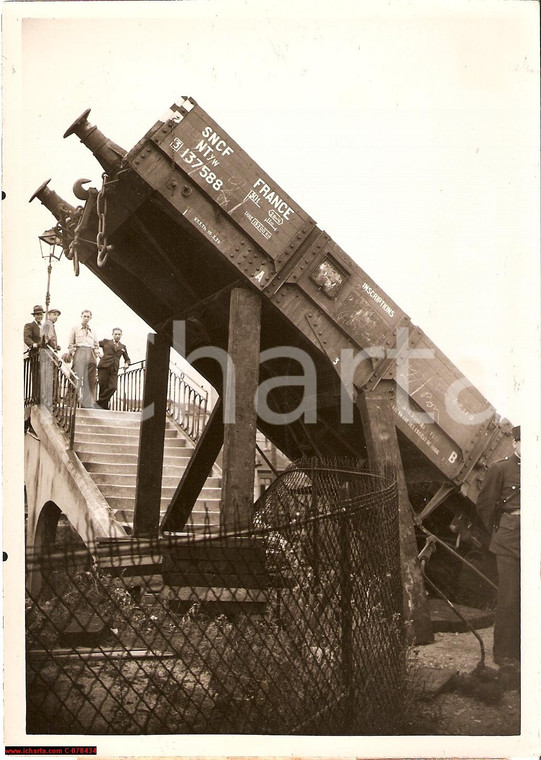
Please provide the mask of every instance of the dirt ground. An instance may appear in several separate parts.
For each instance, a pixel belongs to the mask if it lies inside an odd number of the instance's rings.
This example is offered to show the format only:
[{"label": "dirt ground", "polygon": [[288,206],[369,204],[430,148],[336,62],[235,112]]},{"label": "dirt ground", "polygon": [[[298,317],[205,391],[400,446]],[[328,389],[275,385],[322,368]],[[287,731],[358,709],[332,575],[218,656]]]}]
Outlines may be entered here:
[{"label": "dirt ground", "polygon": [[[505,690],[498,704],[488,704],[478,697],[465,693],[462,689],[448,690],[444,689],[441,693],[433,694],[428,690],[417,698],[413,707],[415,716],[411,725],[412,733],[436,735],[514,735],[520,733],[520,692],[518,688]],[[472,632],[462,633],[436,633],[434,644],[415,647],[413,651],[413,671],[428,674],[445,681],[445,671],[471,673],[480,661],[481,653],[480,644]],[[497,668],[492,658],[493,627],[477,631],[485,645],[485,665],[497,672]]]}]

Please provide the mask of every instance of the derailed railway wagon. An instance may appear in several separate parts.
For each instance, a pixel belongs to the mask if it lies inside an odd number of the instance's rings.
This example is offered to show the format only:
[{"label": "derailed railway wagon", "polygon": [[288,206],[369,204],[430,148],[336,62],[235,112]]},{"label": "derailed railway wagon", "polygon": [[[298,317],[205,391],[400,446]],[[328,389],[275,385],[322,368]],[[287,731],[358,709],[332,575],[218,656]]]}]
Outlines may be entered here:
[{"label": "derailed railway wagon", "polygon": [[[490,573],[482,527],[475,516],[475,502],[488,466],[512,452],[511,423],[501,419],[494,408],[410,318],[222,128],[189,96],[176,102],[129,152],[116,145],[88,121],[89,109],[63,135],[75,134],[93,153],[104,169],[102,189],[85,188],[86,180],[76,182],[74,192],[85,205],[76,207],[59,198],[45,183],[33,194],[54,214],[67,257],[73,260],[76,274],[83,263],[159,334],[166,334],[173,346],[193,360],[195,368],[225,396],[223,367],[205,347],[228,351],[232,334],[243,330],[243,320],[260,319],[258,384],[265,389],[257,415],[257,427],[293,461],[303,457],[346,457],[364,460],[373,468],[390,459],[400,472],[404,521],[411,510],[420,548],[432,532],[456,554],[438,549],[429,566],[455,600],[470,602],[471,571],[458,558],[463,555]],[[231,293],[240,287],[258,295],[258,312],[232,313]],[[185,524],[190,499],[178,499],[173,501],[161,529],[178,530]],[[199,467],[206,472],[223,439],[223,426]],[[465,566],[469,580],[462,584]]]}]

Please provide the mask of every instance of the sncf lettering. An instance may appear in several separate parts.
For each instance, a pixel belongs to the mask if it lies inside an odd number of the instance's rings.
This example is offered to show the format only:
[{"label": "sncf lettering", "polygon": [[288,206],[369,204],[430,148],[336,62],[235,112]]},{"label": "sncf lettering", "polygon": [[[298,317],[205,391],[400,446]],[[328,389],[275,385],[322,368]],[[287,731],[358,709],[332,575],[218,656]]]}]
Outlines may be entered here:
[{"label": "sncf lettering", "polygon": [[271,206],[277,210],[283,217],[286,221],[290,219],[290,215],[295,213],[293,209],[268,185],[260,178],[255,181],[253,186],[261,196],[263,196]]},{"label": "sncf lettering", "polygon": [[207,125],[201,132],[202,136],[208,140],[208,144],[201,141],[196,148],[202,153],[201,145],[206,149],[211,150],[213,149],[224,156],[232,155],[234,151],[220,135],[214,131]]}]

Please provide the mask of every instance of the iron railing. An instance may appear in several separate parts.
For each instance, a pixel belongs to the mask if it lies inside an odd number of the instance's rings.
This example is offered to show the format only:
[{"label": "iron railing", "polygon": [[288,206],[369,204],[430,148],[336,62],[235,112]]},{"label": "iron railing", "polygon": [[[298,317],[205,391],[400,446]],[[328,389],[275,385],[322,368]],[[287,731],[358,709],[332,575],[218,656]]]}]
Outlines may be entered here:
[{"label": "iron railing", "polygon": [[118,376],[118,380],[117,389],[110,402],[110,409],[118,411],[137,412],[142,411],[144,387],[145,367],[145,361],[140,361],[131,364],[129,368],[120,372]]},{"label": "iron railing", "polygon": [[76,412],[79,402],[79,387],[78,378],[68,366],[50,348],[46,347],[34,352],[30,352],[25,356],[23,372],[24,380],[24,404],[26,408],[39,404],[45,407],[50,411],[58,426],[68,437],[70,449],[73,445],[75,426]]},{"label": "iron railing", "polygon": [[[25,354],[23,371],[24,383],[24,409],[43,403],[50,410],[61,429],[68,434],[71,448],[73,442],[75,419],[75,411],[79,403],[78,377],[49,347]],[[188,377],[173,364],[169,369],[167,404],[167,412],[171,419],[195,442],[199,439],[208,417],[208,391],[187,378]],[[138,412],[142,411],[144,390],[145,362],[140,361],[130,365],[129,369],[119,374],[117,390],[110,402],[111,410]]]},{"label": "iron railing", "polygon": [[170,367],[169,375],[167,413],[184,431],[195,443],[200,437],[208,417],[208,391],[189,382],[184,373],[174,367]]},{"label": "iron railing", "polygon": [[[188,379],[184,373],[172,364],[169,369],[169,374],[167,400],[167,412],[171,419],[195,442],[199,439],[208,416],[208,391]],[[142,410],[145,372],[145,362],[141,361],[130,365],[129,369],[119,373],[117,390],[111,401],[110,408],[119,411],[127,411],[138,412]]]}]

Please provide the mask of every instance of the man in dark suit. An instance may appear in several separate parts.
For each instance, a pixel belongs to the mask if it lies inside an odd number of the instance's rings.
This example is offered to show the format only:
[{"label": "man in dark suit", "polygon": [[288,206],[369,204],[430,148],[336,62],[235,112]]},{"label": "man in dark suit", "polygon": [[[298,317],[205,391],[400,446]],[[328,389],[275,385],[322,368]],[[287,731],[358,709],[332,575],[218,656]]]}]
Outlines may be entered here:
[{"label": "man in dark suit", "polygon": [[[29,414],[30,403],[39,403],[40,393],[40,377],[39,350],[41,342],[41,325],[44,315],[44,308],[40,305],[35,305],[32,314],[34,320],[24,325],[23,338],[29,359],[25,363],[25,404],[27,404],[27,411]],[[25,423],[25,431],[29,428],[30,424],[28,414]]]},{"label": "man in dark suit", "polygon": [[493,647],[494,661],[501,666],[512,666],[518,669],[520,662],[520,453],[520,425],[512,429],[514,454],[491,465],[485,477],[476,505],[478,513],[491,535],[489,550],[496,555],[498,575],[498,594],[494,625],[494,643]]},{"label": "man in dark suit", "polygon": [[26,346],[30,353],[37,352],[41,341],[41,325],[44,315],[44,308],[40,305],[35,305],[32,314],[34,318],[32,322],[26,323],[24,327],[23,339]]},{"label": "man in dark suit", "polygon": [[128,355],[126,347],[120,340],[122,333],[121,328],[114,328],[112,332],[112,339],[104,339],[98,343],[103,351],[103,355],[98,365],[99,399],[97,403],[104,409],[108,409],[110,400],[116,391],[118,382],[118,373],[121,356],[124,358],[124,368],[126,369],[130,364],[130,359]]}]

